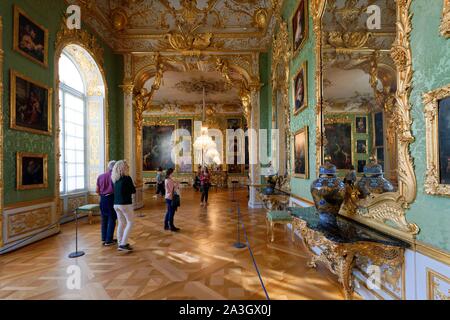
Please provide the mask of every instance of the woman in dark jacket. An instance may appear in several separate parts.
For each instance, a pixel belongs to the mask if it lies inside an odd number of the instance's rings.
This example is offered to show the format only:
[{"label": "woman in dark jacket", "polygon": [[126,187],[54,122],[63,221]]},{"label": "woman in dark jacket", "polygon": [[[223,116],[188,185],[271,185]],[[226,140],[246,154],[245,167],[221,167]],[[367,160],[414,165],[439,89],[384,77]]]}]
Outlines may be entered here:
[{"label": "woman in dark jacket", "polygon": [[132,194],[137,193],[132,179],[129,175],[129,166],[125,160],[121,160],[114,165],[111,178],[114,185],[114,208],[117,214],[118,222],[117,234],[119,247],[118,248],[119,251],[132,251],[133,249],[128,243],[128,238],[134,223],[134,215],[132,201]]}]

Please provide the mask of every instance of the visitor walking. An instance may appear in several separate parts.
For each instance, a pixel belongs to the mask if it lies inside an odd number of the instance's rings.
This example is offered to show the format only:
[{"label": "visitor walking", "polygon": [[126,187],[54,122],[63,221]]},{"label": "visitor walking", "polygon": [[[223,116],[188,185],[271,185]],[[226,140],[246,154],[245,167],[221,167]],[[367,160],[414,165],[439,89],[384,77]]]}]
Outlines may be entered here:
[{"label": "visitor walking", "polygon": [[166,173],[165,186],[166,193],[165,198],[167,206],[167,211],[165,216],[164,227],[165,230],[170,230],[175,232],[181,230],[174,225],[174,217],[176,209],[179,205],[179,184],[173,180],[172,176],[174,171],[173,168],[169,168]]},{"label": "visitor walking", "polygon": [[113,237],[115,229],[117,216],[114,207],[114,190],[111,176],[113,168],[116,162],[111,160],[108,164],[108,171],[98,176],[97,181],[96,193],[100,195],[101,224],[101,236],[102,242],[104,246],[110,246],[115,243]]},{"label": "visitor walking", "polygon": [[210,185],[210,176],[209,171],[207,167],[204,167],[200,176],[200,182],[202,195],[201,193],[201,206],[202,206],[206,207],[208,204],[208,196]]}]

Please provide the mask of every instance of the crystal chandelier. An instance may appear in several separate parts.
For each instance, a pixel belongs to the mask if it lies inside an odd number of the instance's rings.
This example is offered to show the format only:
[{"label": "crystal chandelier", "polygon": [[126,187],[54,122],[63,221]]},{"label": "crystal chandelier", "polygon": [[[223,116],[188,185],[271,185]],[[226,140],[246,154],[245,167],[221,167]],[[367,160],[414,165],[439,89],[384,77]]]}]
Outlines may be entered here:
[{"label": "crystal chandelier", "polygon": [[[200,151],[202,156],[201,162],[202,166],[214,164],[221,165],[220,154],[217,149],[217,145],[208,134],[208,129],[206,126],[202,126],[201,135],[197,137],[193,145],[194,149]],[[205,87],[203,87],[203,95],[202,118],[202,123],[205,123]]]}]

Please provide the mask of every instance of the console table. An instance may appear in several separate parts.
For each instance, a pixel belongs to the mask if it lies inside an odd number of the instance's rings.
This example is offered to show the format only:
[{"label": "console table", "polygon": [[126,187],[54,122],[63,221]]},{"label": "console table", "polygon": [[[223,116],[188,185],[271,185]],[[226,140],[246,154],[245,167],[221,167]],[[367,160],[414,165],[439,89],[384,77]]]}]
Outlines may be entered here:
[{"label": "console table", "polygon": [[262,202],[263,202],[264,206],[267,210],[285,210],[289,203],[290,198],[290,194],[281,190],[276,189],[272,192],[268,192],[266,188],[257,188],[257,195]]},{"label": "console table", "polygon": [[321,262],[333,273],[338,276],[339,282],[343,287],[345,299],[349,300],[352,299],[354,290],[353,283],[354,278],[352,271],[355,261],[358,256],[364,256],[369,258],[374,265],[384,265],[397,266],[404,263],[404,252],[405,248],[410,247],[408,243],[399,240],[346,218],[338,216],[330,221],[330,216],[319,215],[315,207],[299,208],[290,207],[286,210],[293,216],[293,228],[300,233],[303,244],[310,255],[308,266],[314,268],[316,267],[316,262]]}]

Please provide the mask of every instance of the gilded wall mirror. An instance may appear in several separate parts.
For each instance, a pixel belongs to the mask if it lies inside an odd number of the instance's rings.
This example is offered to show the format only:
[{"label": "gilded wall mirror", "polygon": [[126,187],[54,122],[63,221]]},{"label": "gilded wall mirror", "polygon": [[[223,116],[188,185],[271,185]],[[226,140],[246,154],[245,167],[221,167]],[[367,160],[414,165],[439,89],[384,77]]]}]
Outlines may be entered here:
[{"label": "gilded wall mirror", "polygon": [[[408,12],[410,1],[358,0],[334,0],[322,1],[317,0],[312,3],[316,35],[320,41],[317,45],[318,52],[317,58],[321,60],[317,72],[319,91],[318,123],[321,131],[321,150],[317,153],[330,160],[338,168],[338,174],[347,184],[347,196],[340,213],[381,230],[392,233],[404,238],[412,238],[418,231],[418,227],[406,220],[406,210],[415,197],[416,185],[412,162],[409,152],[409,145],[413,140],[411,134],[409,108],[409,94],[408,90],[412,73],[408,37],[410,18]],[[376,12],[379,8],[380,24],[376,26]],[[368,15],[369,5],[373,9],[373,5],[378,7]]]}]

